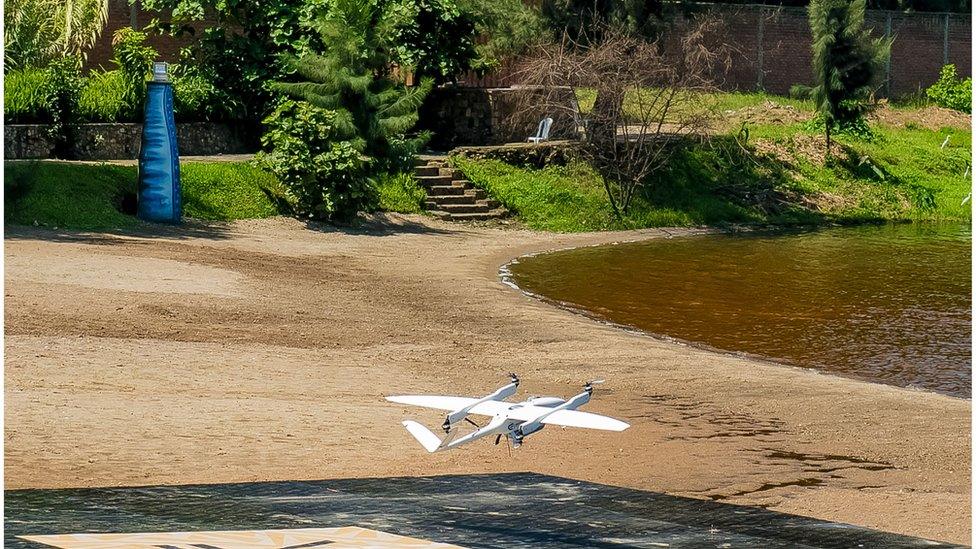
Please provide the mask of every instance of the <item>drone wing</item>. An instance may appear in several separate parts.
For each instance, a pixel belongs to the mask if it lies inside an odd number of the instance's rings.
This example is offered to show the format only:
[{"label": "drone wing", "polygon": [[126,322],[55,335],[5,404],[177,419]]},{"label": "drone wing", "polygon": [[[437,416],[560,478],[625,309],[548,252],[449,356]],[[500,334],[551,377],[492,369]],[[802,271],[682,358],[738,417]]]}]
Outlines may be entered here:
[{"label": "drone wing", "polygon": [[573,427],[613,431],[622,431],[628,428],[629,424],[607,416],[574,410],[560,410],[544,415],[551,410],[544,407],[531,405],[513,409],[508,413],[509,417],[527,422],[535,420],[538,416],[544,416],[541,423],[569,427]]},{"label": "drone wing", "polygon": [[[426,395],[400,395],[384,397],[389,401],[397,403],[429,408],[451,411],[459,410],[468,407],[480,399],[463,397]],[[500,401],[485,401],[474,406],[468,413],[490,416],[498,415],[508,411],[513,404]]]},{"label": "drone wing", "polygon": [[[560,410],[553,412],[551,408],[521,404],[514,404],[498,401],[488,401],[475,405],[469,413],[490,416],[505,415],[510,418],[528,422],[544,415],[542,423],[562,426],[614,431],[622,431],[628,428],[629,424],[607,416],[574,410]],[[386,400],[397,403],[429,408],[451,411],[464,408],[479,400],[473,398],[448,396],[418,395],[386,396]]]}]

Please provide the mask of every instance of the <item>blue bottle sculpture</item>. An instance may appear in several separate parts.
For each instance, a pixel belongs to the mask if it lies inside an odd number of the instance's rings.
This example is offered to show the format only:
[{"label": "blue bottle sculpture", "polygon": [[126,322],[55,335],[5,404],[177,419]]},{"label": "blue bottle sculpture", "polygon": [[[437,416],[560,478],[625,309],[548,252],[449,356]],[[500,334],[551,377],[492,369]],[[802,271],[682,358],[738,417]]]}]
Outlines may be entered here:
[{"label": "blue bottle sculpture", "polygon": [[179,224],[181,220],[181,198],[180,169],[173,108],[173,90],[166,71],[166,63],[154,63],[153,80],[149,82],[144,115],[144,121],[139,162],[139,183],[137,216],[142,220],[162,223]]}]

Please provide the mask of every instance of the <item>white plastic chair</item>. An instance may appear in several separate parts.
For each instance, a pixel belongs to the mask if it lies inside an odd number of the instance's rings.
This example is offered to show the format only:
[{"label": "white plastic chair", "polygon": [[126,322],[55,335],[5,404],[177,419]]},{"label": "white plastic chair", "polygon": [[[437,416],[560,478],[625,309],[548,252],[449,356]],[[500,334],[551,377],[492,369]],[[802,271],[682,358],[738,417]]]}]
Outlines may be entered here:
[{"label": "white plastic chair", "polygon": [[540,121],[536,135],[528,138],[527,142],[533,143],[537,143],[548,140],[548,138],[553,120],[551,117],[547,117]]}]

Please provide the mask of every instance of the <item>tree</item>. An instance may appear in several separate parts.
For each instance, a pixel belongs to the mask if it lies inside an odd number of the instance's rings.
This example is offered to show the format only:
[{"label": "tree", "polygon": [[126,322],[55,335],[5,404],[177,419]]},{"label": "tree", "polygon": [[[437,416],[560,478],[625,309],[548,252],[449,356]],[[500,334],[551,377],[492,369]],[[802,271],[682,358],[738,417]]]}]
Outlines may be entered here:
[{"label": "tree", "polygon": [[[213,80],[215,88],[227,96],[228,118],[250,123],[260,121],[273,107],[273,96],[265,84],[286,78],[294,69],[284,62],[288,55],[299,56],[320,52],[325,48],[316,20],[336,7],[336,0],[139,0],[143,9],[160,13],[167,22],[155,21],[151,25],[160,31],[176,35],[196,35],[196,40],[183,53],[201,72]],[[419,75],[446,81],[469,68],[476,53],[474,42],[476,29],[473,18],[453,0],[376,0],[369,2],[381,15],[385,27],[386,53],[391,64],[416,70]],[[200,29],[205,14],[216,21],[215,25]]]},{"label": "tree", "polygon": [[470,14],[462,10],[454,0],[394,0],[388,5],[389,16],[392,21],[392,33],[393,59],[399,66],[410,69],[417,78],[430,78],[438,82],[449,81],[469,70],[477,56],[475,45],[475,20]]},{"label": "tree", "polygon": [[890,53],[891,41],[881,38],[872,38],[869,30],[864,28],[865,0],[813,0],[808,9],[813,41],[813,64],[815,84],[812,93],[817,110],[824,123],[827,151],[829,155],[832,131],[851,127],[863,121],[863,117],[870,106],[868,101],[875,89],[875,81]]},{"label": "tree", "polygon": [[652,39],[658,35],[661,29],[663,20],[663,2],[659,0],[543,0],[541,4],[541,14],[556,39],[565,34],[576,42],[599,41],[603,33],[608,30],[617,33],[623,33],[631,36]]},{"label": "tree", "polygon": [[84,57],[85,53],[94,43],[105,26],[108,13],[108,0],[6,0],[4,16],[5,69],[35,67],[45,67],[53,60],[65,57]]},{"label": "tree", "polygon": [[567,101],[566,92],[573,94],[575,89],[596,87],[598,96],[606,98],[606,109],[594,108],[586,115],[584,137],[578,149],[584,159],[600,173],[611,209],[619,217],[627,213],[632,201],[645,186],[653,183],[653,175],[665,167],[681,142],[690,139],[704,139],[711,111],[703,106],[707,93],[715,89],[709,77],[718,63],[729,63],[729,56],[722,45],[714,43],[713,25],[702,22],[680,37],[664,42],[650,42],[621,32],[605,31],[600,39],[582,44],[563,40],[542,45],[526,57],[519,71],[520,80],[536,86],[525,86],[518,110],[535,119],[548,113],[562,113],[564,118],[575,116],[576,101]]},{"label": "tree", "polygon": [[524,0],[457,0],[461,10],[475,21],[475,32],[478,38],[475,47],[478,57],[472,63],[474,71],[485,72],[500,67],[503,60],[523,52],[529,46],[537,42],[544,29],[543,20],[538,9],[528,5]]},{"label": "tree", "polygon": [[[270,89],[295,99],[266,120],[272,130],[263,140],[270,149],[266,163],[293,191],[299,188],[306,201],[301,205],[302,214],[321,219],[347,217],[368,206],[371,199],[370,174],[400,170],[409,166],[413,156],[426,141],[428,135],[408,136],[408,132],[418,121],[417,111],[433,83],[425,79],[419,87],[408,88],[391,77],[393,23],[380,0],[335,0],[331,8],[317,19],[315,25],[325,46],[322,54],[310,53],[300,56],[284,56],[284,61],[303,82],[272,82]],[[295,171],[295,165],[310,167]],[[296,153],[300,158],[288,158]]]}]

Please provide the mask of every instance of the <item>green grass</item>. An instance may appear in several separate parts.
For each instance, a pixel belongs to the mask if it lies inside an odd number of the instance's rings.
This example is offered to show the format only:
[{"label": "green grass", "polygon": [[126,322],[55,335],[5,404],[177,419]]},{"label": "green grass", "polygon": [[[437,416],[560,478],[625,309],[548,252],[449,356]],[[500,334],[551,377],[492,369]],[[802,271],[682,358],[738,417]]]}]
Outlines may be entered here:
[{"label": "green grass", "polygon": [[[970,178],[963,177],[971,151],[971,132],[964,129],[945,128],[935,131],[912,125],[904,127],[874,124],[875,139],[864,140],[842,135],[837,138],[843,150],[825,163],[822,158],[822,138],[805,124],[750,124],[749,142],[743,145],[731,135],[714,136],[707,145],[691,145],[678,149],[667,167],[650,178],[626,214],[617,219],[610,210],[600,175],[582,163],[538,170],[511,166],[498,161],[476,161],[457,158],[453,160],[472,182],[488,191],[532,229],[566,232],[676,225],[720,225],[734,223],[811,224],[886,221],[970,221],[970,208],[961,202],[970,191]],[[761,105],[767,100],[811,111],[809,102],[758,94],[715,94],[712,103],[727,111]],[[946,136],[951,136],[947,147],[940,148]]]},{"label": "green grass", "polygon": [[[131,202],[137,190],[137,169],[133,166],[101,165],[55,162],[4,162],[5,216],[7,223],[90,230],[118,229],[136,226],[142,223],[133,216],[122,213],[124,199],[128,196]],[[268,217],[278,214],[275,179],[265,172],[246,163],[184,163],[181,168],[184,216],[212,220],[227,220]]]},{"label": "green grass", "polygon": [[378,196],[378,210],[402,213],[419,213],[427,194],[417,183],[412,174],[401,173],[399,174],[381,174],[376,180],[376,185]]},{"label": "green grass", "polygon": [[216,162],[212,163],[184,163],[181,167],[181,180],[183,195],[183,213],[189,217],[210,220],[229,220],[263,218],[278,215],[279,211],[275,197],[280,195],[277,179],[272,175],[247,163],[229,162]]},{"label": "green grass", "polygon": [[[773,101],[784,106],[790,106],[800,111],[813,112],[813,101],[796,99],[762,93],[728,92],[718,93],[704,94],[696,97],[691,102],[698,108],[720,115],[730,110],[738,110],[744,108],[761,106],[767,101]],[[636,121],[644,119],[641,113],[640,101],[643,97],[646,102],[651,100],[650,91],[643,89],[632,89],[625,96],[623,110],[629,119]],[[596,90],[589,88],[578,88],[575,90],[581,113],[586,114],[591,112],[596,98]]]},{"label": "green grass", "polygon": [[134,217],[119,212],[125,194],[134,194],[136,190],[135,167],[85,165],[49,162],[4,162],[5,222],[12,224],[42,224],[50,227],[88,229],[110,229],[131,227],[139,223]]}]

